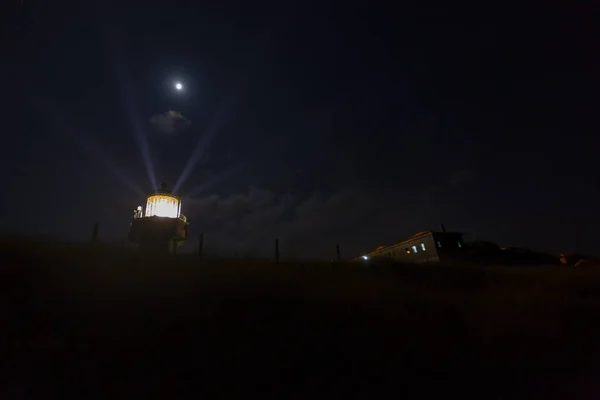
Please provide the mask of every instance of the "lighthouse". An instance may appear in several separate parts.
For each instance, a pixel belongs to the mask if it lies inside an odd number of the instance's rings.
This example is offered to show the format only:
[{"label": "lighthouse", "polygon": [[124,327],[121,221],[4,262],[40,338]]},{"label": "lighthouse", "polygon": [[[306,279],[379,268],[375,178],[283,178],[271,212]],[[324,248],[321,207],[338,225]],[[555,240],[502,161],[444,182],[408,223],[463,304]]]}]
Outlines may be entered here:
[{"label": "lighthouse", "polygon": [[168,189],[166,184],[162,182],[161,187],[158,191],[147,196],[145,208],[139,206],[134,210],[128,237],[130,242],[137,243],[141,251],[146,253],[167,254],[174,254],[177,248],[187,239],[188,231],[188,223],[186,218],[181,212],[181,200],[179,196],[175,195]]}]

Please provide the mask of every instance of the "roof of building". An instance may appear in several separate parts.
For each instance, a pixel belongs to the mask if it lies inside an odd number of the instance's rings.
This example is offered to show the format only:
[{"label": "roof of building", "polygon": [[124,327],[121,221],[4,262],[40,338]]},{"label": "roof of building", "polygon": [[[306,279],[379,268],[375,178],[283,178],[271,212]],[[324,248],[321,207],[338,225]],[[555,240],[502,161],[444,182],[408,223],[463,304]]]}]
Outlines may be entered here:
[{"label": "roof of building", "polygon": [[404,241],[415,238],[429,234],[434,233],[431,231],[423,231],[418,233],[417,233],[404,240],[402,241]]},{"label": "roof of building", "polygon": [[451,232],[433,231],[430,230],[426,231],[419,232],[407,238],[389,245],[379,246],[374,250],[368,253],[369,254],[377,253],[377,252],[400,245],[408,241],[424,236],[430,235],[434,233],[442,235],[462,235],[462,232]]}]

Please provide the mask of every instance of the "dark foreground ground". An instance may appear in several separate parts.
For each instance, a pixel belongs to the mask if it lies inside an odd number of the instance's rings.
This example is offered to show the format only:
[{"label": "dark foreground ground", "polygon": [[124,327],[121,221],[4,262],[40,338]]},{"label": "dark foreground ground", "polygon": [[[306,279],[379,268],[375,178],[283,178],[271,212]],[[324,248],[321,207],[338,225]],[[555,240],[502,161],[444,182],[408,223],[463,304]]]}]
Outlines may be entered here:
[{"label": "dark foreground ground", "polygon": [[76,395],[81,398],[189,398],[201,394],[223,398],[232,395],[290,398],[331,395],[368,397],[513,399],[518,398],[598,398],[600,394],[600,271],[593,269],[572,269],[557,267],[457,267],[405,266],[364,269],[352,264],[279,264],[250,262],[150,259],[109,250],[20,243],[3,243],[0,273],[1,353],[3,369],[0,398],[49,398],[54,395]]}]

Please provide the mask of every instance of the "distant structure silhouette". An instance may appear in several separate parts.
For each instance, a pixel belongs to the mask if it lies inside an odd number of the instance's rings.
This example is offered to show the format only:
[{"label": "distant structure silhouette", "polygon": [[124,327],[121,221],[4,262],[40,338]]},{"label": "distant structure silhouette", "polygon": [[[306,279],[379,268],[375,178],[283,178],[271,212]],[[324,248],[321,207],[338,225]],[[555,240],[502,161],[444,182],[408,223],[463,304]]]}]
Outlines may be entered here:
[{"label": "distant structure silhouette", "polygon": [[379,246],[374,250],[359,257],[355,260],[363,261],[387,259],[403,262],[411,263],[432,262],[449,261],[461,257],[464,252],[465,247],[461,232],[447,232],[443,224],[440,224],[440,231],[426,231],[420,232],[402,241],[386,246]]}]

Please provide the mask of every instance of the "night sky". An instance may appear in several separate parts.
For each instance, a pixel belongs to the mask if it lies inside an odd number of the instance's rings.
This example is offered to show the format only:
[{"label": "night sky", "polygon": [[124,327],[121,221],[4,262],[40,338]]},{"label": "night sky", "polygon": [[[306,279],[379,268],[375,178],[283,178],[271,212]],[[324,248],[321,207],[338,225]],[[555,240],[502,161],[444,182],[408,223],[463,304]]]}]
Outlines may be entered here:
[{"label": "night sky", "polygon": [[[0,74],[2,89],[1,165],[3,174],[0,234],[42,235],[77,241],[89,240],[94,221],[99,221],[101,239],[112,243],[125,242],[133,208],[145,202],[145,195],[164,180],[184,198],[182,211],[191,221],[187,251],[194,251],[199,232],[204,232],[207,255],[269,257],[273,252],[273,239],[279,236],[282,257],[334,258],[336,242],[346,258],[444,223],[448,230],[466,232],[465,240],[483,240],[555,253],[569,251],[597,253],[600,202],[598,114],[600,36],[595,25],[599,19],[597,4],[521,3],[514,7],[506,3],[402,2],[253,1],[175,2],[57,2],[26,0],[3,5]],[[180,93],[173,87],[177,80],[185,86]]]}]

